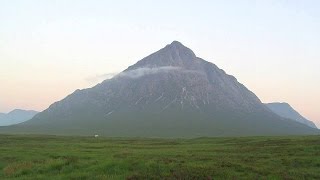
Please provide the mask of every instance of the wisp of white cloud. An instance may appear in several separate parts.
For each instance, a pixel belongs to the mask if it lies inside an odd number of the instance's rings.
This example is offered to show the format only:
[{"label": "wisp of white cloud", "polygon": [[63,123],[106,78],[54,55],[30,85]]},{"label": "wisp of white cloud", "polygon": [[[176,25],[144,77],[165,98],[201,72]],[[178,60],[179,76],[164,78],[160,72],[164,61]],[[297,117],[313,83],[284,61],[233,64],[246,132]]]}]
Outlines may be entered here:
[{"label": "wisp of white cloud", "polygon": [[109,73],[101,74],[89,77],[86,78],[86,81],[90,83],[97,83],[105,80],[110,79],[119,73],[115,73],[115,72],[113,73]]},{"label": "wisp of white cloud", "polygon": [[182,70],[182,68],[181,67],[167,66],[162,66],[164,67],[151,68],[143,67],[145,68],[140,68],[124,72],[123,72],[116,76],[119,77],[123,77],[135,79],[135,78],[139,78],[146,75],[161,73],[166,73],[171,71],[175,71]]}]

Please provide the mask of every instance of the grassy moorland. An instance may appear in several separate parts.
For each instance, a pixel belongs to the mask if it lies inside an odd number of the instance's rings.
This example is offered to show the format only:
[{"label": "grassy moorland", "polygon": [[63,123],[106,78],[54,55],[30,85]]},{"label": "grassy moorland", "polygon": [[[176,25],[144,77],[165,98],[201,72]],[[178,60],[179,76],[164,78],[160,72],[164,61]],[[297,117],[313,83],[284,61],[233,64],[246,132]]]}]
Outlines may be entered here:
[{"label": "grassy moorland", "polygon": [[282,137],[257,137],[223,138],[173,139],[147,139],[75,137],[0,135],[0,179],[320,179],[320,136]]}]

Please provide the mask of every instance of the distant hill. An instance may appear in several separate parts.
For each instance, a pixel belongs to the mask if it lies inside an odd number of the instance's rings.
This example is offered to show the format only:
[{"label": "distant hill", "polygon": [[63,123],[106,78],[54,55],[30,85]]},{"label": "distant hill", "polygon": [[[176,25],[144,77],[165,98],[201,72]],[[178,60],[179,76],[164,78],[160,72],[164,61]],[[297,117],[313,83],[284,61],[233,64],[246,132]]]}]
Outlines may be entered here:
[{"label": "distant hill", "polygon": [[107,136],[117,136],[164,137],[188,137],[211,136],[232,136],[265,135],[315,134],[320,131],[297,122],[278,116],[265,106],[254,93],[249,90],[234,77],[225,73],[214,64],[197,57],[192,50],[186,47],[179,42],[175,41],[158,51],[144,58],[114,77],[103,82],[92,88],[81,90],[77,90],[62,100],[53,104],[46,110],[38,114],[29,121],[13,126],[0,129],[0,133],[30,133],[76,135],[90,135],[97,134]]},{"label": "distant hill", "polygon": [[6,114],[4,113],[0,113],[0,126],[5,126],[12,125],[24,122],[31,119],[32,118],[38,113],[37,111],[27,110],[16,109]]},{"label": "distant hill", "polygon": [[291,119],[298,122],[306,125],[313,128],[317,128],[315,124],[312,121],[308,120],[301,115],[287,103],[281,103],[275,102],[277,103],[267,103],[266,106],[270,109],[277,114],[282,117]]}]

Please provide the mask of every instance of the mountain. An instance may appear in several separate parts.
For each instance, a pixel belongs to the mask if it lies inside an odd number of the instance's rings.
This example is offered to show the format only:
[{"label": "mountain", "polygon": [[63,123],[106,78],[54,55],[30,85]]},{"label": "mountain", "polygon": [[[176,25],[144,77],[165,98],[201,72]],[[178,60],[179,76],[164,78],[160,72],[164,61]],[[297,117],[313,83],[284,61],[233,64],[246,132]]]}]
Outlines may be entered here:
[{"label": "mountain", "polygon": [[158,51],[144,58],[117,75],[89,89],[77,90],[62,100],[53,104],[46,110],[38,114],[34,118],[27,122],[7,128],[0,128],[0,132],[7,133],[32,133],[74,135],[90,135],[97,134],[107,136],[130,136],[153,137],[188,137],[211,136],[277,135],[286,134],[315,134],[320,132],[303,124],[280,117],[267,108],[254,93],[250,91],[234,77],[227,74],[215,65],[196,56],[192,50],[186,47],[179,42],[175,41]]},{"label": "mountain", "polygon": [[275,102],[277,103],[267,103],[266,106],[275,113],[284,118],[286,118],[291,119],[295,121],[306,125],[313,128],[317,128],[315,124],[312,121],[308,120],[301,115],[287,103],[281,103]]},{"label": "mountain", "polygon": [[1,120],[1,119],[5,117],[6,114],[4,113],[0,113],[0,122]]},{"label": "mountain", "polygon": [[0,126],[7,126],[24,122],[31,119],[32,118],[38,113],[37,111],[27,110],[16,109],[6,114],[4,113],[0,113]]}]

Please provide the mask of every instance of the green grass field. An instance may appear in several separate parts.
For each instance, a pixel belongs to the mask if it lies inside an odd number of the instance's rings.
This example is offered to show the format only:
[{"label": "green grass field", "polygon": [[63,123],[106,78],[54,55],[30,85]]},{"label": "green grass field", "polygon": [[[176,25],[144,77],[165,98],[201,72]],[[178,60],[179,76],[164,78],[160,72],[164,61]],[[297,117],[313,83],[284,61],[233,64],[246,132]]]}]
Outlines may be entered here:
[{"label": "green grass field", "polygon": [[256,137],[228,138],[169,139],[147,139],[76,137],[36,136],[30,136],[0,135],[0,179],[320,179],[320,136]]}]

